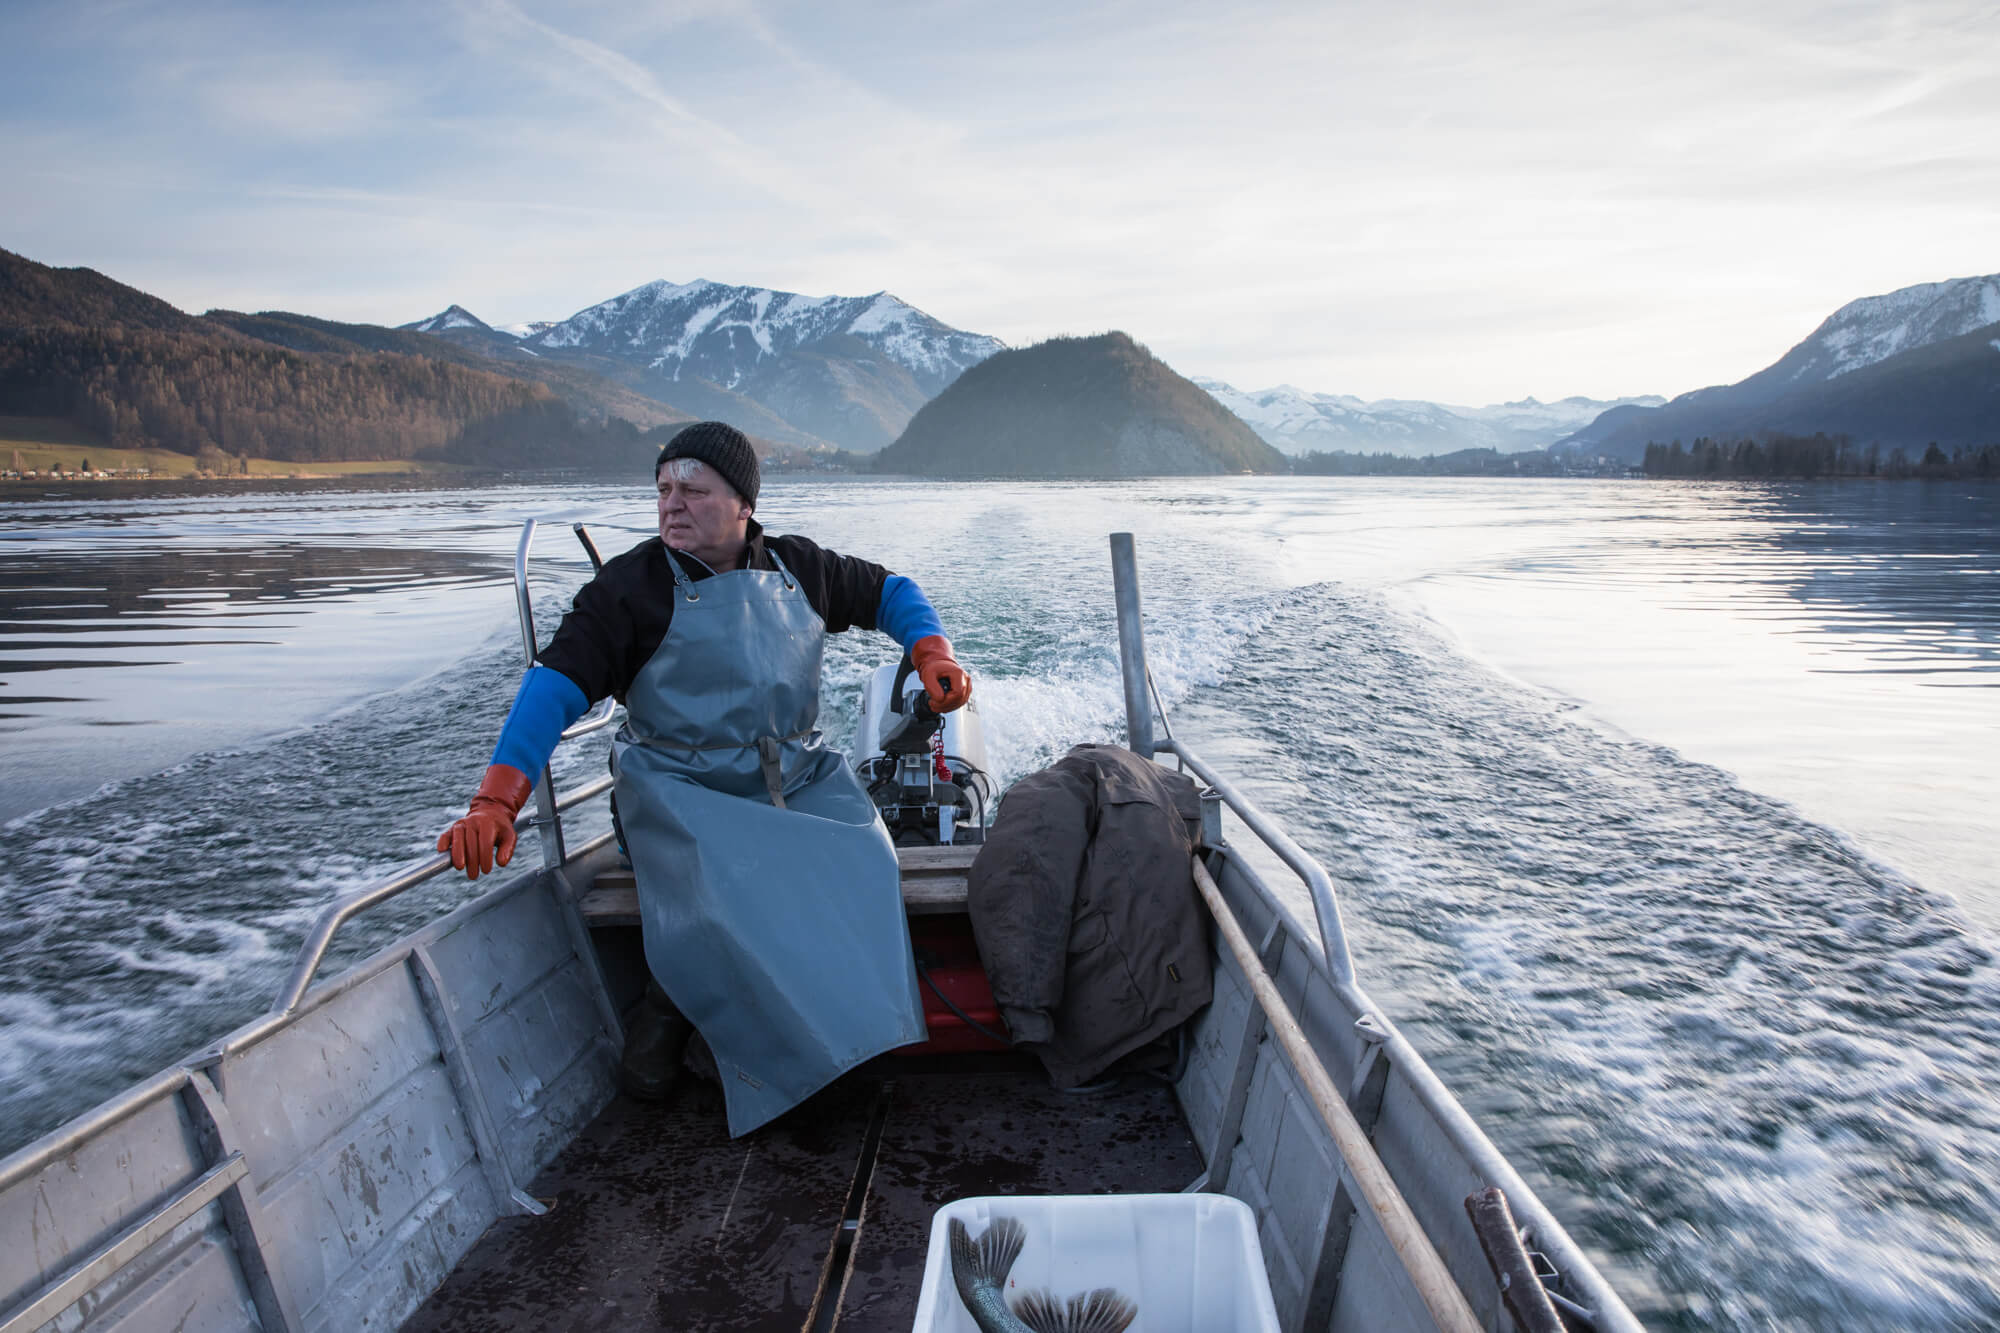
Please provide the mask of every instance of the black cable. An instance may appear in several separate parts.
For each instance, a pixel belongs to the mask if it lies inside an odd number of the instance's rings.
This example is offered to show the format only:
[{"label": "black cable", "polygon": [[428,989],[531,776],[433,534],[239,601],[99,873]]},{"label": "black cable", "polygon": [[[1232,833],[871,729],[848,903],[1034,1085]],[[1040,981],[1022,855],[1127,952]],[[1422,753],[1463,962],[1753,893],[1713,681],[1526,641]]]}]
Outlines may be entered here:
[{"label": "black cable", "polygon": [[996,1032],[974,1019],[950,999],[935,982],[922,959],[917,957],[915,964],[922,980],[948,1009],[971,1029],[989,1039],[1009,1047],[1013,1045],[1011,1039]]}]

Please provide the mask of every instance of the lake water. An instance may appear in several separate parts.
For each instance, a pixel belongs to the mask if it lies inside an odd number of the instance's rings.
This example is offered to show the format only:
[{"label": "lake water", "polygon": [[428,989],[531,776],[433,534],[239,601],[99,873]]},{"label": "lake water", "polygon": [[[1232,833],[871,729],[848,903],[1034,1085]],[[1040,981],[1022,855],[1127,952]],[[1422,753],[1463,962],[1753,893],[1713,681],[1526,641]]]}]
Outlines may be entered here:
[{"label": "lake water", "polygon": [[[1122,735],[1105,532],[1137,533],[1153,663],[1175,730],[1224,767],[1336,872],[1362,979],[1653,1328],[2000,1327],[2000,991],[2000,816],[2000,491],[1934,484],[1729,487],[1635,482],[1244,478],[1040,484],[773,479],[759,517],[915,576],[931,594],[979,689],[996,766],[1011,780],[1080,741]],[[536,548],[543,635],[588,568],[562,524],[587,521],[607,553],[645,537],[653,518],[642,486],[573,486],[128,494],[101,488],[0,504],[0,1101],[13,1147],[263,1009],[318,907],[424,853],[475,786],[521,666],[507,578],[520,518],[555,520]],[[844,742],[861,678],[893,651],[880,635],[847,634],[829,649],[823,721]],[[352,958],[465,895],[437,884],[360,921],[341,947]],[[559,781],[602,772],[603,734],[558,758]]]}]

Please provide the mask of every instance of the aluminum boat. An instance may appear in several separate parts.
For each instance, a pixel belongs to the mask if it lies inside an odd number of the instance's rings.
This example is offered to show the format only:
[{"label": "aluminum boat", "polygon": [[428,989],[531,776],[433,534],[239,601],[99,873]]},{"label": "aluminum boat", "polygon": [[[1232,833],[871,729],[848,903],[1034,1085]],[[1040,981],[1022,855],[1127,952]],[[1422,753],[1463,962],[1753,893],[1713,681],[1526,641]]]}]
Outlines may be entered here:
[{"label": "aluminum boat", "polygon": [[[936,845],[902,848],[904,894],[925,986],[928,1041],[862,1066],[769,1127],[728,1140],[717,1089],[693,1079],[667,1107],[636,1104],[614,1089],[624,1013],[644,984],[633,884],[611,834],[567,847],[562,814],[605,795],[608,777],[557,796],[545,769],[530,816],[544,860],[337,975],[319,980],[321,961],[344,922],[451,869],[436,856],[325,908],[269,1012],[0,1161],[0,1333],[36,1330],[742,1329],[861,1330],[911,1327],[934,1210],[969,1195],[1223,1192],[1250,1206],[1280,1326],[1286,1330],[1638,1331],[1633,1315],[1356,978],[1330,875],[1184,741],[1172,737],[1147,673],[1132,538],[1113,534],[1112,559],[1129,747],[1191,774],[1205,790],[1195,878],[1212,917],[1215,999],[1190,1025],[1176,1069],[1112,1081],[1085,1094],[1051,1088],[1035,1062],[1005,1046],[966,917],[966,880],[985,806],[964,826],[940,820]],[[1253,860],[1300,878],[1313,915],[1299,920],[1254,865]],[[529,521],[514,565],[525,652],[536,645],[528,594]],[[1135,1329],[1183,1329],[1173,1310],[1151,1309]],[[567,735],[611,723],[609,701]]]}]

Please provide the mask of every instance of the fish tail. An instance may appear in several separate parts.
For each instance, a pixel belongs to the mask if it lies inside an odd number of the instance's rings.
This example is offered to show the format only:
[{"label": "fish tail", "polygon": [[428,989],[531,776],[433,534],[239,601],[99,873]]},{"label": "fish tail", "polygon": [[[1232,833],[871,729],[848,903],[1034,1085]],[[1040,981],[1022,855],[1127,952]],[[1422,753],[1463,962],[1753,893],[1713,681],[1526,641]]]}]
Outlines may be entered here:
[{"label": "fish tail", "polygon": [[1033,1289],[1022,1293],[1012,1307],[1016,1317],[1034,1333],[1052,1333],[1063,1326],[1064,1315],[1053,1294],[1045,1290]]},{"label": "fish tail", "polygon": [[1112,1288],[1100,1288],[1070,1298],[1065,1306],[1059,1306],[1055,1298],[1047,1291],[1033,1290],[1022,1294],[1014,1308],[1014,1314],[1034,1333],[1122,1333],[1136,1318],[1136,1305]]},{"label": "fish tail", "polygon": [[963,1298],[970,1306],[973,1289],[984,1286],[998,1290],[1002,1287],[1025,1242],[1025,1229],[1018,1219],[1002,1217],[994,1220],[975,1243],[963,1222],[957,1218],[949,1219],[948,1231],[954,1282]]}]

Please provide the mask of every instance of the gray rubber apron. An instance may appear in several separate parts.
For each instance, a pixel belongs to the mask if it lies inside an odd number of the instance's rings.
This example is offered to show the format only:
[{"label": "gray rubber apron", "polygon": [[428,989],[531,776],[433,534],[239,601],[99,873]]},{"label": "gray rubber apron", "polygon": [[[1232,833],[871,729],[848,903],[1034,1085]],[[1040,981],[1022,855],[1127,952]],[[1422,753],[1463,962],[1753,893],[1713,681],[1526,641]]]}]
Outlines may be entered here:
[{"label": "gray rubber apron", "polygon": [[618,808],[637,882],[646,958],[654,976],[708,1042],[723,1080],[731,1136],[741,1135],[782,1113],[863,1060],[926,1036],[894,848],[858,778],[815,729],[825,626],[788,571],[736,570],[693,582],[669,555],[677,589],[668,634],[627,691],[628,720],[613,743]]}]

